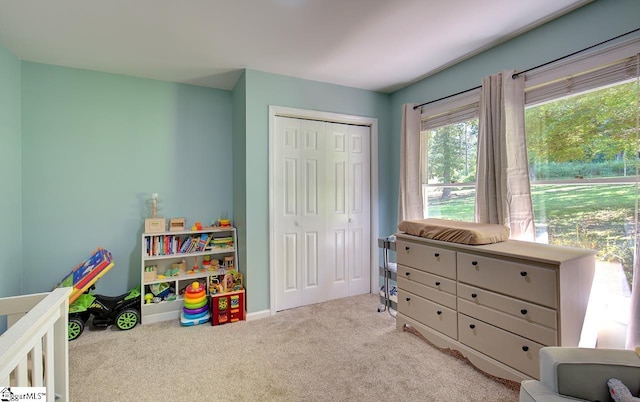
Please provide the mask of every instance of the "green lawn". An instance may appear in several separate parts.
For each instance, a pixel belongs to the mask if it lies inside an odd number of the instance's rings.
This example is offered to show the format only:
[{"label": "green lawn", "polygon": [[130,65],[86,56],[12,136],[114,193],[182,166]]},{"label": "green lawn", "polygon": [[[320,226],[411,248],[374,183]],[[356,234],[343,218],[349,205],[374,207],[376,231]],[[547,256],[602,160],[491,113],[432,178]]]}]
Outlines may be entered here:
[{"label": "green lawn", "polygon": [[[607,261],[621,261],[630,279],[633,263],[633,231],[636,190],[634,184],[608,185],[555,185],[533,186],[532,195],[536,228],[539,236],[546,228],[549,243],[595,249],[600,259]],[[474,189],[453,189],[451,198],[444,199],[429,197],[429,208],[430,216],[459,220],[473,221],[474,207]]]}]

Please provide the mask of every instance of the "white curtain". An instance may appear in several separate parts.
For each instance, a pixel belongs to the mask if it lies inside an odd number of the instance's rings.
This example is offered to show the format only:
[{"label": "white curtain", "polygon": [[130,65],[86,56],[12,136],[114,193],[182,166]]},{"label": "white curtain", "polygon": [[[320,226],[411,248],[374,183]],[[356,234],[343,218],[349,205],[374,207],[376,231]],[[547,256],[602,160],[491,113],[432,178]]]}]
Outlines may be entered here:
[{"label": "white curtain", "polygon": [[509,70],[483,79],[480,100],[475,217],[476,222],[501,224],[510,227],[512,239],[535,241],[535,234],[529,176],[524,125],[524,77],[511,78],[515,71]]},{"label": "white curtain", "polygon": [[423,213],[422,178],[420,160],[420,108],[414,109],[415,104],[404,104],[403,109],[401,135],[400,178],[400,185],[398,211],[398,222],[410,219],[423,219]]},{"label": "white curtain", "polygon": [[636,121],[635,134],[636,154],[636,164],[635,168],[636,180],[636,197],[635,214],[634,265],[632,281],[632,289],[630,301],[630,312],[626,340],[626,349],[633,349],[640,345],[640,322],[639,318],[640,312],[640,263],[639,259],[640,255],[639,244],[640,240],[639,229],[639,207],[638,203],[639,191],[639,163],[638,158],[640,155],[640,76],[640,54],[636,54],[636,94],[635,111]]}]

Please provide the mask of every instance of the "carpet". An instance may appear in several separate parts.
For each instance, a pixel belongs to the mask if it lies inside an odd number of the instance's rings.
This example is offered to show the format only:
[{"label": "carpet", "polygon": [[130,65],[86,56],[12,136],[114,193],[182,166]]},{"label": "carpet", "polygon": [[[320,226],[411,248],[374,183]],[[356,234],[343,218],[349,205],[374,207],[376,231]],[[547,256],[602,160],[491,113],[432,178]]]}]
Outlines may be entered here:
[{"label": "carpet", "polygon": [[128,331],[119,331],[113,326],[105,330],[87,328],[79,338],[69,343],[70,393],[72,401],[329,401],[518,401],[518,390],[487,377],[463,361],[431,346],[413,334],[395,329],[395,319],[385,312],[377,313],[378,295],[366,294],[283,311],[273,317],[212,327],[208,324],[182,328],[177,320],[140,325]]}]

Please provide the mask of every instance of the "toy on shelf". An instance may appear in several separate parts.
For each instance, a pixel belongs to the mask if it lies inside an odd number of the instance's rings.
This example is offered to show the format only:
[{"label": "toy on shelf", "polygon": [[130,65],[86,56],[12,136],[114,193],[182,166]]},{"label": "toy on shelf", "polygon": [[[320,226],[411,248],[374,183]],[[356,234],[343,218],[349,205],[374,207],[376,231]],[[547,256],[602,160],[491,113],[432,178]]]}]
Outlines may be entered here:
[{"label": "toy on shelf", "polygon": [[144,282],[148,282],[156,280],[157,276],[157,268],[156,264],[151,266],[147,266],[145,267],[144,276]]},{"label": "toy on shelf", "polygon": [[209,285],[211,295],[222,293],[225,290],[217,277],[211,277],[210,282],[210,287]]},{"label": "toy on shelf", "polygon": [[217,226],[218,226],[222,228],[227,228],[231,226],[231,224],[230,220],[228,216],[228,212],[226,210],[221,212],[219,219],[217,221]]},{"label": "toy on shelf", "polygon": [[187,287],[184,294],[184,306],[180,317],[181,325],[188,326],[198,325],[209,321],[210,317],[207,304],[207,297],[205,288],[201,286],[201,282],[195,281]]},{"label": "toy on shelf", "polygon": [[226,237],[212,238],[210,242],[213,246],[214,248],[221,249],[228,248],[232,248],[234,245],[233,236],[230,236]]},{"label": "toy on shelf", "polygon": [[158,209],[159,211],[158,202],[158,193],[152,193],[151,198],[149,202],[150,206],[150,212],[151,216],[145,219],[145,233],[160,233],[165,231],[166,225],[166,221],[163,217],[158,217]]},{"label": "toy on shelf", "polygon": [[163,282],[159,283],[149,285],[150,290],[153,295],[161,300],[165,300],[169,298],[171,293],[171,289],[169,283]]},{"label": "toy on shelf", "polygon": [[177,276],[185,272],[186,272],[186,261],[187,260],[183,259],[179,262],[176,262],[171,264],[171,265],[165,272],[164,276],[166,277],[166,276],[170,277]]},{"label": "toy on shelf", "polygon": [[199,231],[203,230],[203,228],[201,222],[195,222],[193,226],[191,228],[192,231]]},{"label": "toy on shelf", "polygon": [[174,218],[170,219],[169,227],[169,231],[171,232],[176,231],[184,231],[186,227],[186,219],[184,218]]}]

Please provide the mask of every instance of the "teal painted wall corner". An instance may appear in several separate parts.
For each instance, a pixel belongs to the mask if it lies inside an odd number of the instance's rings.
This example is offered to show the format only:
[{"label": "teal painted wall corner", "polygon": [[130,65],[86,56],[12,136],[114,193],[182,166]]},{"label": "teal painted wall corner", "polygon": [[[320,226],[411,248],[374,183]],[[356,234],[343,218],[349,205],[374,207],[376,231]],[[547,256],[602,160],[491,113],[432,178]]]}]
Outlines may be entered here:
[{"label": "teal painted wall corner", "polygon": [[14,296],[22,293],[21,275],[22,259],[22,225],[21,221],[22,211],[22,176],[21,165],[22,155],[21,132],[21,97],[20,93],[21,77],[21,63],[19,59],[4,47],[0,46],[0,169],[3,173],[2,178],[2,195],[0,199],[0,220],[2,227],[0,234],[0,279],[0,297]]},{"label": "teal painted wall corner", "polygon": [[160,214],[166,218],[185,217],[188,225],[198,221],[208,224],[225,210],[233,214],[232,185],[232,114],[231,92],[187,85],[25,62],[22,67],[23,213],[24,248],[22,269],[25,276],[24,292],[29,293],[49,290],[97,247],[104,247],[113,254],[115,265],[98,283],[97,292],[108,295],[121,294],[140,283],[141,236],[144,219],[148,214],[146,203],[153,191],[160,194]]},{"label": "teal painted wall corner", "polygon": [[[246,186],[246,249],[249,250],[245,263],[247,268],[247,285],[251,292],[251,297],[247,296],[248,312],[268,310],[270,306],[269,223],[268,164],[269,106],[279,106],[376,118],[378,122],[378,133],[379,143],[386,144],[389,133],[389,95],[375,92],[272,74],[254,70],[245,70],[246,88]],[[379,173],[379,189],[378,196],[380,208],[379,224],[383,225],[388,220],[386,207],[390,198],[395,196],[386,192],[387,188],[390,157],[386,148],[379,147],[378,157]],[[378,227],[373,229],[376,234],[382,231],[387,232],[387,228]]]}]

